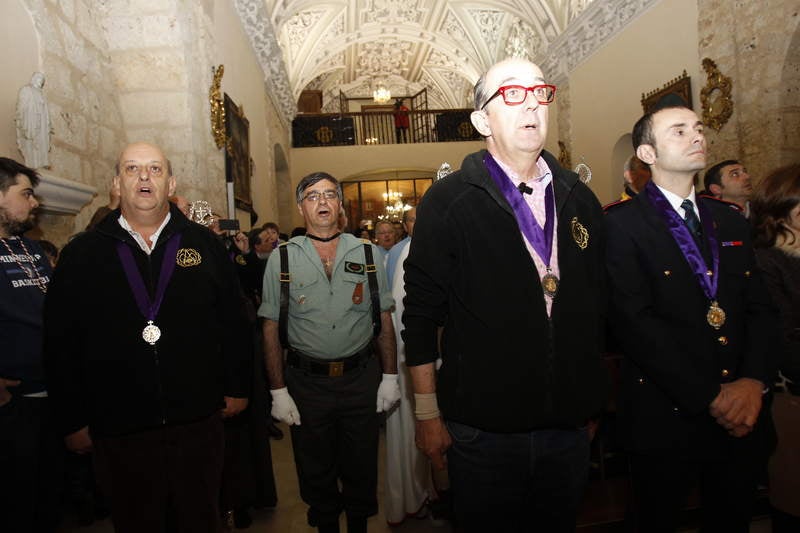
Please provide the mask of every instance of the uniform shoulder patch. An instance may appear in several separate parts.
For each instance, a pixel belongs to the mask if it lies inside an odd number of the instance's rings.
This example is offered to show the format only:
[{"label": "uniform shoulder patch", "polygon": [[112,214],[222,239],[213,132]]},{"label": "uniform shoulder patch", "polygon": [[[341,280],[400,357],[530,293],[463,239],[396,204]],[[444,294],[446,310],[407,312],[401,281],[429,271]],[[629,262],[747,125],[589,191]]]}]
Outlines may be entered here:
[{"label": "uniform shoulder patch", "polygon": [[729,201],[718,198],[714,196],[702,194],[698,196],[703,199],[712,201],[717,202],[723,205],[739,212],[743,212],[744,210],[740,205],[734,202]]},{"label": "uniform shoulder patch", "polygon": [[357,274],[364,274],[365,270],[364,264],[346,261],[345,264],[345,272]]},{"label": "uniform shoulder patch", "polygon": [[603,206],[603,210],[604,212],[608,212],[609,210],[624,204],[630,201],[631,199],[632,198],[628,198],[624,199],[621,199],[610,203]]}]

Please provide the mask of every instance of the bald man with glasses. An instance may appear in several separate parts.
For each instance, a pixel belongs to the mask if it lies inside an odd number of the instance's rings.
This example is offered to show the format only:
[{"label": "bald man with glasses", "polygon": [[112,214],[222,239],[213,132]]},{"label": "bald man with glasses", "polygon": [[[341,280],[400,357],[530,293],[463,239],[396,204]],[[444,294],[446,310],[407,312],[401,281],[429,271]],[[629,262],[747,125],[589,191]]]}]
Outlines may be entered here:
[{"label": "bald man with glasses", "polygon": [[[456,518],[463,531],[530,531],[535,525],[548,532],[573,531],[589,468],[589,419],[605,405],[606,381],[601,355],[605,295],[602,256],[604,237],[601,206],[592,192],[571,172],[562,168],[555,157],[543,149],[547,135],[549,105],[554,101],[556,87],[547,83],[539,67],[523,59],[507,59],[491,67],[475,86],[475,110],[471,116],[473,125],[486,141],[486,149],[465,157],[461,169],[434,183],[419,203],[416,227],[405,266],[406,299],[403,316],[406,359],[413,381],[418,446],[430,457],[435,468],[449,468]],[[434,366],[441,345],[442,367],[437,371]]]}]

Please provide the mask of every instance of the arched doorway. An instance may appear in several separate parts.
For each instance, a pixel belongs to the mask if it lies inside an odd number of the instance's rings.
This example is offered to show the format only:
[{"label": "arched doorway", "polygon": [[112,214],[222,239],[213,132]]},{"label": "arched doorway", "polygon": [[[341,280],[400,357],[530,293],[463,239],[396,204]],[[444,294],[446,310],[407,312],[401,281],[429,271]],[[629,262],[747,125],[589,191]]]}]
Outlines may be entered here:
[{"label": "arched doorway", "polygon": [[293,217],[295,210],[296,200],[294,197],[294,189],[291,182],[288,165],[284,151],[280,144],[274,144],[274,166],[276,189],[276,204],[278,224],[282,232],[289,234],[294,226]]},{"label": "arched doorway", "polygon": [[632,143],[632,137],[630,133],[626,133],[620,137],[613,147],[611,159],[611,174],[610,185],[611,199],[618,200],[624,187],[624,180],[623,175],[625,162],[634,154]]}]

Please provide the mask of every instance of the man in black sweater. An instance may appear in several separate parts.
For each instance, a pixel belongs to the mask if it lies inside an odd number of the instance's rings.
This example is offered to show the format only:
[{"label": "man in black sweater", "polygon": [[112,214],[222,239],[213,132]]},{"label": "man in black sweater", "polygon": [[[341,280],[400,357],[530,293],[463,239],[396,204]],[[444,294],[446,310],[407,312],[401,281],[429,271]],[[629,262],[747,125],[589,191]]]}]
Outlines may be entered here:
[{"label": "man in black sweater", "polygon": [[[496,64],[476,83],[472,124],[486,139],[487,150],[467,156],[460,169],[435,183],[426,193],[418,207],[414,236],[405,265],[406,298],[403,316],[407,363],[413,379],[418,446],[430,457],[435,468],[448,467],[452,485],[455,515],[464,531],[530,531],[534,524],[549,532],[572,531],[587,478],[589,459],[588,419],[601,410],[605,402],[606,378],[601,355],[605,294],[602,257],[604,241],[601,204],[573,172],[561,168],[555,158],[544,150],[549,108],[556,88],[546,82],[539,67],[521,59],[509,59]],[[440,327],[442,367],[435,372]]]},{"label": "man in black sweater", "polygon": [[112,187],[120,191],[120,209],[103,219],[93,232],[83,233],[64,247],[45,307],[45,364],[68,448],[76,452],[95,451],[98,480],[110,502],[116,532],[164,531],[167,516],[180,531],[219,532],[219,484],[223,458],[223,417],[231,416],[246,408],[252,357],[251,335],[243,313],[236,276],[224,248],[206,228],[191,222],[168,199],[176,187],[170,164],[159,147],[144,143],[130,144],[120,155]]}]

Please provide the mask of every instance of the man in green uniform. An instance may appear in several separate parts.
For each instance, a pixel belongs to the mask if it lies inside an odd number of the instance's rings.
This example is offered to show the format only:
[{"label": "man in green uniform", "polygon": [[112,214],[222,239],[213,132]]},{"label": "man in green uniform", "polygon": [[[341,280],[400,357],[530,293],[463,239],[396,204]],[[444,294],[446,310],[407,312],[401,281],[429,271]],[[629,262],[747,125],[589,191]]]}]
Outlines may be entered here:
[{"label": "man in green uniform", "polygon": [[[264,278],[262,302],[258,314],[264,318],[265,355],[273,401],[272,416],[291,425],[293,446],[302,499],[309,505],[308,521],[322,533],[339,532],[338,517],[344,508],[350,533],[366,531],[367,518],[377,512],[376,486],[379,413],[389,409],[400,397],[397,375],[395,335],[390,312],[394,304],[379,251],[375,245],[338,230],[342,193],[338,180],[326,173],[314,173],[302,178],[296,189],[298,207],[305,220],[307,235],[293,238],[270,256]],[[372,356],[375,348],[381,360]],[[284,366],[284,348],[288,354]]]}]

